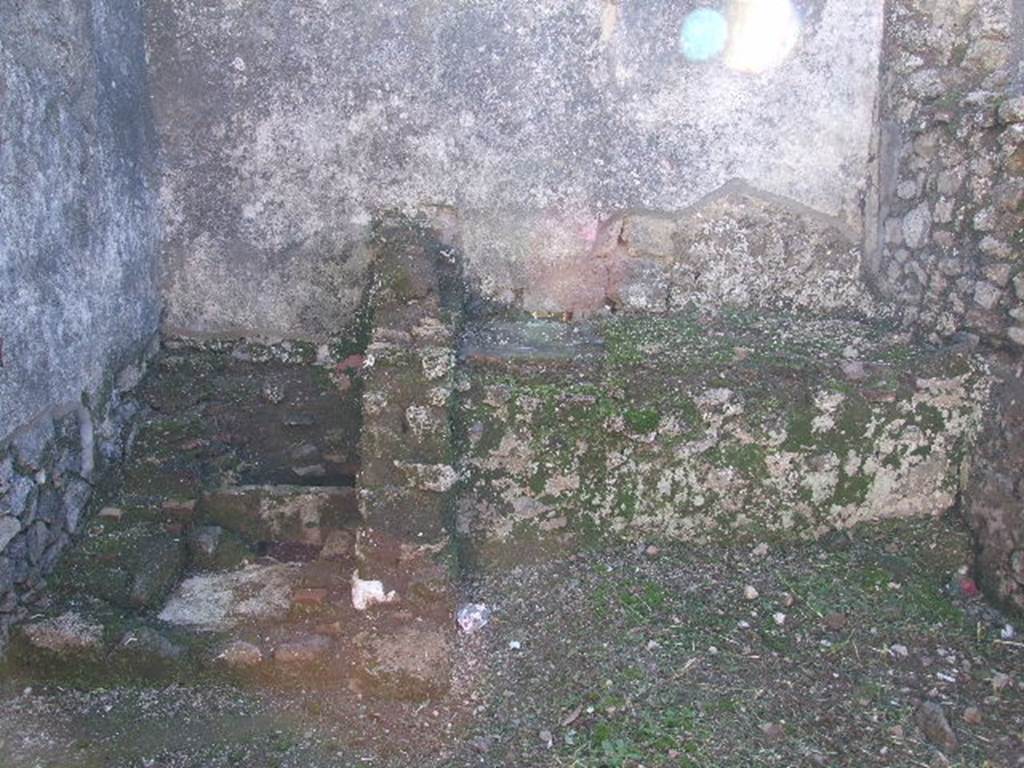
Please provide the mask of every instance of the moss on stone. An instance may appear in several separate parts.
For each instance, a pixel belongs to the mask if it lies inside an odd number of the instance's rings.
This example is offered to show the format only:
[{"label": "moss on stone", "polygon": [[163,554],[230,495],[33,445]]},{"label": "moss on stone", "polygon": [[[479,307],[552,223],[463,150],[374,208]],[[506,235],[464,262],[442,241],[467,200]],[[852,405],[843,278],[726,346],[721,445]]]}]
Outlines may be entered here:
[{"label": "moss on stone", "polygon": [[624,415],[624,419],[629,428],[638,433],[646,433],[653,432],[657,427],[660,421],[659,415],[655,410],[648,408],[630,408],[625,411]]}]

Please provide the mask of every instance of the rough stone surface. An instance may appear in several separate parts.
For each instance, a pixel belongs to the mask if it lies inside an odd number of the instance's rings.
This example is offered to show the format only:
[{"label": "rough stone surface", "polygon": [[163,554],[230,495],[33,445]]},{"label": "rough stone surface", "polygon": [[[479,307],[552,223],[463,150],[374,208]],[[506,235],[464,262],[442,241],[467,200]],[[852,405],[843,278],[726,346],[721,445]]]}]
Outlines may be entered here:
[{"label": "rough stone surface", "polygon": [[331,646],[329,639],[318,635],[310,635],[279,645],[274,651],[274,661],[281,664],[307,664],[318,661],[327,654]]},{"label": "rough stone surface", "polygon": [[86,651],[99,651],[102,647],[103,635],[101,626],[91,622],[77,613],[70,611],[59,616],[26,624],[21,629],[21,633],[34,648],[57,654],[75,653]]},{"label": "rough stone surface", "polygon": [[443,695],[449,689],[452,663],[452,632],[439,628],[423,628],[408,626],[395,631],[378,635],[365,634],[355,639],[364,657],[360,665],[360,682],[368,692],[393,698],[416,701]]},{"label": "rough stone surface", "polygon": [[1019,369],[1000,370],[1001,379],[993,391],[992,406],[987,416],[985,430],[979,442],[976,466],[966,493],[965,514],[975,533],[978,554],[977,561],[978,579],[989,594],[1001,602],[1024,612],[1024,489],[1024,452],[1019,448],[1024,442],[1024,382]]},{"label": "rough stone surface", "polygon": [[[740,316],[733,321],[702,324],[689,315],[658,318],[623,317],[600,324],[606,350],[599,360],[552,369],[550,362],[514,338],[504,349],[505,359],[471,358],[458,419],[464,430],[458,513],[459,531],[494,555],[502,542],[510,559],[527,556],[532,541],[557,548],[562,538],[611,533],[697,539],[770,530],[813,536],[834,528],[890,517],[935,515],[954,506],[963,484],[962,472],[981,424],[990,381],[983,363],[969,354],[917,347],[877,326],[776,316]],[[856,355],[861,371],[851,380],[847,355]]]},{"label": "rough stone surface", "polygon": [[[463,238],[467,257],[488,296],[530,288],[526,309],[564,308],[587,271],[590,249],[600,222],[625,209],[682,210],[736,177],[860,229],[860,199],[868,156],[882,26],[882,1],[818,0],[804,5],[796,47],[774,62],[750,61],[765,45],[728,50],[710,62],[692,62],[679,52],[682,20],[698,3],[553,0],[446,4],[422,0],[354,4],[337,0],[300,5],[284,0],[255,4],[160,0],[147,4],[148,47],[156,116],[164,163],[161,192],[166,215],[165,278],[169,327],[205,332],[262,331],[279,335],[330,335],[356,314],[368,255],[360,246],[374,210],[431,206],[445,216],[456,209],[473,235]],[[505,229],[514,220],[520,234],[511,239]]]},{"label": "rough stone surface", "polygon": [[253,554],[240,537],[217,526],[198,526],[191,530],[187,539],[191,567],[201,570],[229,570],[239,565]]},{"label": "rough stone surface", "polygon": [[[907,325],[936,340],[967,332],[993,345],[1021,349],[1020,335],[1015,332],[1024,311],[1021,297],[1006,289],[1010,279],[1019,273],[1024,232],[1024,125],[1015,106],[1020,97],[1019,50],[1024,46],[1019,25],[1014,26],[1014,3],[1009,0],[980,0],[968,3],[899,0],[888,4],[882,59],[882,82],[874,187],[868,199],[867,270],[871,282],[893,301]],[[893,234],[889,222],[897,223]]]},{"label": "rough stone surface", "polygon": [[927,740],[947,754],[951,754],[957,751],[959,747],[959,743],[955,733],[949,723],[942,706],[934,702],[923,702],[916,710],[914,715],[916,723]]},{"label": "rough stone surface", "polygon": [[174,592],[160,613],[158,618],[169,623],[205,630],[218,630],[230,628],[241,621],[274,619],[286,616],[290,608],[296,567],[288,564],[263,566],[250,565],[233,572],[198,575],[185,579]]},{"label": "rough stone surface", "polygon": [[87,592],[123,608],[144,609],[158,607],[177,584],[186,564],[186,552],[183,540],[168,533],[161,524],[139,523],[129,525],[109,524],[97,518],[87,531],[84,540],[70,553],[63,576],[79,585]]},{"label": "rough stone surface", "polygon": [[202,519],[239,534],[253,541],[289,541],[315,545],[322,544],[325,529],[336,527],[355,510],[356,500],[352,488],[342,487],[268,486],[238,486],[221,489],[204,495],[199,503],[199,515]]},{"label": "rough stone surface", "polygon": [[51,570],[85,512],[99,470],[121,457],[135,408],[127,393],[138,380],[123,373],[132,367],[141,372],[159,319],[155,253],[154,137],[149,109],[140,2],[80,2],[5,3],[0,10],[0,83],[0,254],[0,542],[0,601],[11,610],[0,611],[0,653],[12,622],[23,614],[34,589]]},{"label": "rough stone surface", "polygon": [[93,397],[108,384],[114,368],[136,356],[156,330],[159,312],[155,254],[154,138],[150,114],[140,1],[88,0],[84,2],[5,3],[0,10],[0,129],[0,232],[0,325],[3,347],[0,381],[0,441],[54,407],[81,404],[83,393]]},{"label": "rough stone surface", "polygon": [[219,652],[216,658],[231,668],[240,669],[250,668],[259,665],[263,660],[263,654],[260,648],[253,644],[245,641],[236,640],[229,643]]},{"label": "rough stone surface", "polygon": [[377,272],[383,276],[382,289],[373,295],[373,328],[365,359],[373,363],[364,370],[363,408],[364,412],[360,452],[363,461],[357,481],[360,511],[365,524],[357,542],[362,578],[389,581],[394,577],[394,563],[381,561],[374,553],[406,544],[436,546],[443,550],[449,539],[443,523],[452,498],[449,492],[457,477],[449,463],[452,449],[448,412],[454,372],[454,331],[446,312],[459,302],[446,294],[446,285],[457,283],[457,275],[446,276],[435,232],[400,222],[382,224],[376,256]]},{"label": "rough stone surface", "polygon": [[652,312],[696,307],[710,312],[720,308],[787,308],[810,314],[842,313],[875,314],[880,310],[862,283],[860,249],[855,232],[840,219],[819,214],[794,202],[759,192],[743,184],[732,184],[675,217],[630,213],[611,223],[603,238],[612,248],[598,244],[597,252],[606,257],[609,277],[605,302],[628,310]]}]

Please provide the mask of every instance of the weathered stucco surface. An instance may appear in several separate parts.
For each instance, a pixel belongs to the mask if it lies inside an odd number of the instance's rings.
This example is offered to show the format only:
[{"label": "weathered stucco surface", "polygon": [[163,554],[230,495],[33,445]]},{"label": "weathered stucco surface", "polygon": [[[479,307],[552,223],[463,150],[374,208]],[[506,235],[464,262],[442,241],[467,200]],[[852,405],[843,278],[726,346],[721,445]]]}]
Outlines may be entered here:
[{"label": "weathered stucco surface", "polygon": [[56,404],[80,405],[83,392],[95,393],[115,362],[124,363],[155,331],[159,314],[154,250],[155,220],[151,184],[155,147],[149,111],[139,2],[82,2],[4,3],[0,9],[0,227],[0,333],[3,345],[3,366],[0,370],[0,439]]},{"label": "weathered stucco surface", "polygon": [[[515,271],[525,309],[559,306],[562,287],[544,291],[565,258],[575,272],[586,273],[598,224],[622,209],[680,210],[735,178],[825,214],[859,232],[881,38],[882,0],[804,0],[794,3],[801,30],[793,52],[762,72],[740,71],[756,42],[706,62],[689,61],[680,51],[680,25],[697,2],[569,0],[451,3],[423,0],[371,4],[323,0],[314,3],[156,0],[148,5],[148,40],[155,108],[164,156],[163,199],[168,223],[164,258],[169,327],[190,332],[256,331],[317,337],[339,331],[358,304],[367,257],[359,246],[373,209],[446,205],[459,209],[472,232],[465,245],[470,277],[501,298],[505,273]],[[517,241],[506,236],[509,222],[525,230]],[[748,2],[722,5],[739,15]]]},{"label": "weathered stucco surface", "polygon": [[149,115],[140,6],[137,2],[94,0],[87,2],[2,3],[0,9],[0,350],[0,650],[4,645],[10,624],[25,612],[83,517],[100,467],[124,454],[126,425],[136,409],[127,394],[141,376],[142,362],[158,324],[159,306],[155,252],[154,136]]}]

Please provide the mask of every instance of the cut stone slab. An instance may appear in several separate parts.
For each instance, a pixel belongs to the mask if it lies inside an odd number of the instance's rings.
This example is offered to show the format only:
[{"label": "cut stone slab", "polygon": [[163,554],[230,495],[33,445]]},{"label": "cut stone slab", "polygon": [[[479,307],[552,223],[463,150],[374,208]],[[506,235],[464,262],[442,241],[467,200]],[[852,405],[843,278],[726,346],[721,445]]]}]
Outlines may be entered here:
[{"label": "cut stone slab", "polygon": [[243,622],[259,622],[286,619],[291,606],[293,590],[300,573],[298,566],[291,564],[259,565],[253,564],[232,572],[196,575],[184,580],[168,601],[160,613],[158,618],[171,624],[189,627],[202,631],[218,631],[230,629]]},{"label": "cut stone slab", "polygon": [[381,634],[362,633],[355,639],[362,655],[357,675],[365,691],[373,695],[405,700],[418,701],[443,696],[450,686],[452,646],[452,632],[439,627],[404,626]]},{"label": "cut stone slab", "polygon": [[154,608],[161,603],[180,580],[186,561],[184,541],[159,524],[142,522],[125,526],[116,522],[96,520],[88,529],[80,545],[71,552],[58,574],[58,581],[66,587],[81,589],[118,607],[134,609]]},{"label": "cut stone slab", "polygon": [[19,627],[19,632],[33,649],[44,651],[59,655],[69,655],[100,652],[103,647],[103,626],[74,611],[68,611],[58,616],[27,623]]},{"label": "cut stone slab", "polygon": [[315,545],[323,544],[326,530],[342,528],[359,518],[354,488],[348,487],[314,487],[277,485],[273,486],[242,486],[226,488],[204,495],[200,501],[199,514],[201,519],[238,533],[253,541],[297,542]]},{"label": "cut stone slab", "polygon": [[462,358],[473,363],[501,366],[527,362],[537,365],[577,364],[581,362],[598,361],[604,352],[604,341],[591,326],[544,319],[535,319],[524,321],[500,321],[471,329],[463,343],[460,353]]}]

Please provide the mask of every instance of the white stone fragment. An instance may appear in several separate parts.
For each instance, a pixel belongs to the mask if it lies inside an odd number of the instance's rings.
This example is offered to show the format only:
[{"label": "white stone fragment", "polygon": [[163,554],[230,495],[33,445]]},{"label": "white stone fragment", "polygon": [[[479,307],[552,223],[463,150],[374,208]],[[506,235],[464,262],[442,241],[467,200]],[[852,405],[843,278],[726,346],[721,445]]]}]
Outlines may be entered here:
[{"label": "white stone fragment", "polygon": [[360,612],[375,604],[385,604],[395,602],[398,598],[397,593],[393,590],[385,592],[383,583],[378,580],[364,580],[359,577],[358,569],[352,574],[352,600],[354,608]]}]

